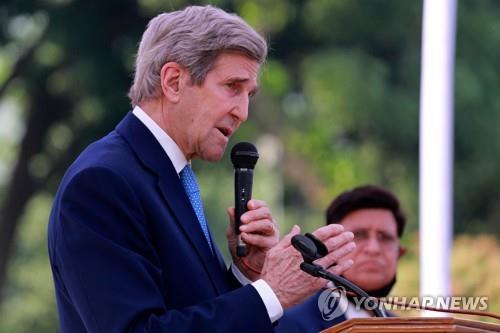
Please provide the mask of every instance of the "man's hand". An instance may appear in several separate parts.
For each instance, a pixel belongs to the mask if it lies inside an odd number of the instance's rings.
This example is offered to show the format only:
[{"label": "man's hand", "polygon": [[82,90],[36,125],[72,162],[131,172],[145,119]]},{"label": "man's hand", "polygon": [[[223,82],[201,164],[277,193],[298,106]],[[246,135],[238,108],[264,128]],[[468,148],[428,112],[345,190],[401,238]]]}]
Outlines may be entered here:
[{"label": "man's hand", "polygon": [[[291,232],[284,237],[277,245],[268,251],[262,272],[261,278],[266,281],[275,293],[284,309],[286,309],[300,302],[327,284],[328,280],[313,277],[301,270],[299,265],[304,261],[301,255],[291,244],[291,238],[295,235],[300,233],[300,228],[295,225]],[[324,242],[329,252],[325,257],[319,259],[314,262],[328,269],[331,273],[339,275],[351,267],[353,263],[351,259],[345,260],[344,257],[352,251],[355,247],[353,240],[354,237],[352,232],[344,232],[343,226],[336,224],[331,224],[320,228],[312,233],[320,240]]]},{"label": "man's hand", "polygon": [[234,263],[243,274],[253,282],[261,277],[259,273],[262,270],[267,251],[279,243],[279,232],[267,204],[263,201],[252,199],[247,204],[248,211],[241,216],[241,223],[240,228],[242,240],[247,244],[247,256],[241,258],[236,256],[236,241],[234,215],[234,207],[228,208],[228,213],[230,220],[230,225],[228,226],[226,234],[228,239],[229,249]]}]

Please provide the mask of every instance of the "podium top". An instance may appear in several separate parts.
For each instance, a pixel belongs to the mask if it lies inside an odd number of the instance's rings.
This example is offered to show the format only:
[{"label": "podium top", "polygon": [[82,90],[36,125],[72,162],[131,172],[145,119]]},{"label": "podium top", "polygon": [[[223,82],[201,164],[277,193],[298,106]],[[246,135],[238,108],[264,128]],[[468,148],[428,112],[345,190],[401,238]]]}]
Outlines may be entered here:
[{"label": "podium top", "polygon": [[390,318],[357,318],[346,321],[322,331],[322,333],[348,332],[352,333],[365,332],[414,332],[416,333],[425,332],[500,332],[500,324],[495,324],[449,317],[430,318],[420,317],[409,317],[405,318],[397,317]]}]

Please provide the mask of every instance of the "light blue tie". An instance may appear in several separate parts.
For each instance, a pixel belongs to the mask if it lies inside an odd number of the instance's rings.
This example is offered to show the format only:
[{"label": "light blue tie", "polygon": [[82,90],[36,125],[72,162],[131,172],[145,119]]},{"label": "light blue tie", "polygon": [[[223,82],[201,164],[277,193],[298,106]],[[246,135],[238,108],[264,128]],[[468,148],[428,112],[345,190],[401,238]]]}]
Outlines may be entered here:
[{"label": "light blue tie", "polygon": [[190,165],[188,164],[181,170],[180,175],[180,179],[192,206],[195,212],[202,230],[204,234],[210,248],[213,252],[212,244],[210,238],[209,232],[204,213],[199,189],[196,177]]}]

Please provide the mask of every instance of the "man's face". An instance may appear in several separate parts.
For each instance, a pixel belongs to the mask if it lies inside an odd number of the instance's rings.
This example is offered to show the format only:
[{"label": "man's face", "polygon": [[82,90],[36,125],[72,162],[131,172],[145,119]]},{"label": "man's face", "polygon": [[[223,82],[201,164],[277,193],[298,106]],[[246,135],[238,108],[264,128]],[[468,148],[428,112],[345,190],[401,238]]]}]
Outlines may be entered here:
[{"label": "man's face", "polygon": [[182,89],[177,111],[172,120],[175,140],[189,160],[197,157],[210,161],[219,160],[223,155],[229,139],[232,135],[247,118],[250,97],[254,94],[257,88],[257,79],[259,68],[259,63],[239,53],[223,53],[217,59],[213,67],[208,73],[204,81],[200,86],[193,84],[184,84]]},{"label": "man's face", "polygon": [[356,244],[356,249],[347,256],[355,262],[352,267],[344,273],[345,277],[367,291],[373,291],[381,288],[389,284],[396,273],[398,259],[402,255],[404,250],[400,246],[397,234],[397,225],[394,216],[390,210],[382,209],[362,209],[349,213],[341,222],[346,231],[350,231],[354,233],[354,240]]}]

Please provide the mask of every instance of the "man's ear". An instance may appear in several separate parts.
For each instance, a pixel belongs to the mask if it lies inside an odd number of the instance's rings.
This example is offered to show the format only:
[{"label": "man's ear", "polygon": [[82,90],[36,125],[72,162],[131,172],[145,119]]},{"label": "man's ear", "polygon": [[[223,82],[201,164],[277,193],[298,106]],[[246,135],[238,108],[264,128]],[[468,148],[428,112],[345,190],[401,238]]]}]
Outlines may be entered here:
[{"label": "man's ear", "polygon": [[178,103],[180,96],[181,82],[181,78],[184,73],[184,69],[176,62],[167,62],[162,66],[160,74],[160,79],[162,94],[164,96],[173,103]]},{"label": "man's ear", "polygon": [[404,247],[400,245],[399,244],[398,253],[398,259],[400,259],[407,251],[408,250]]}]

